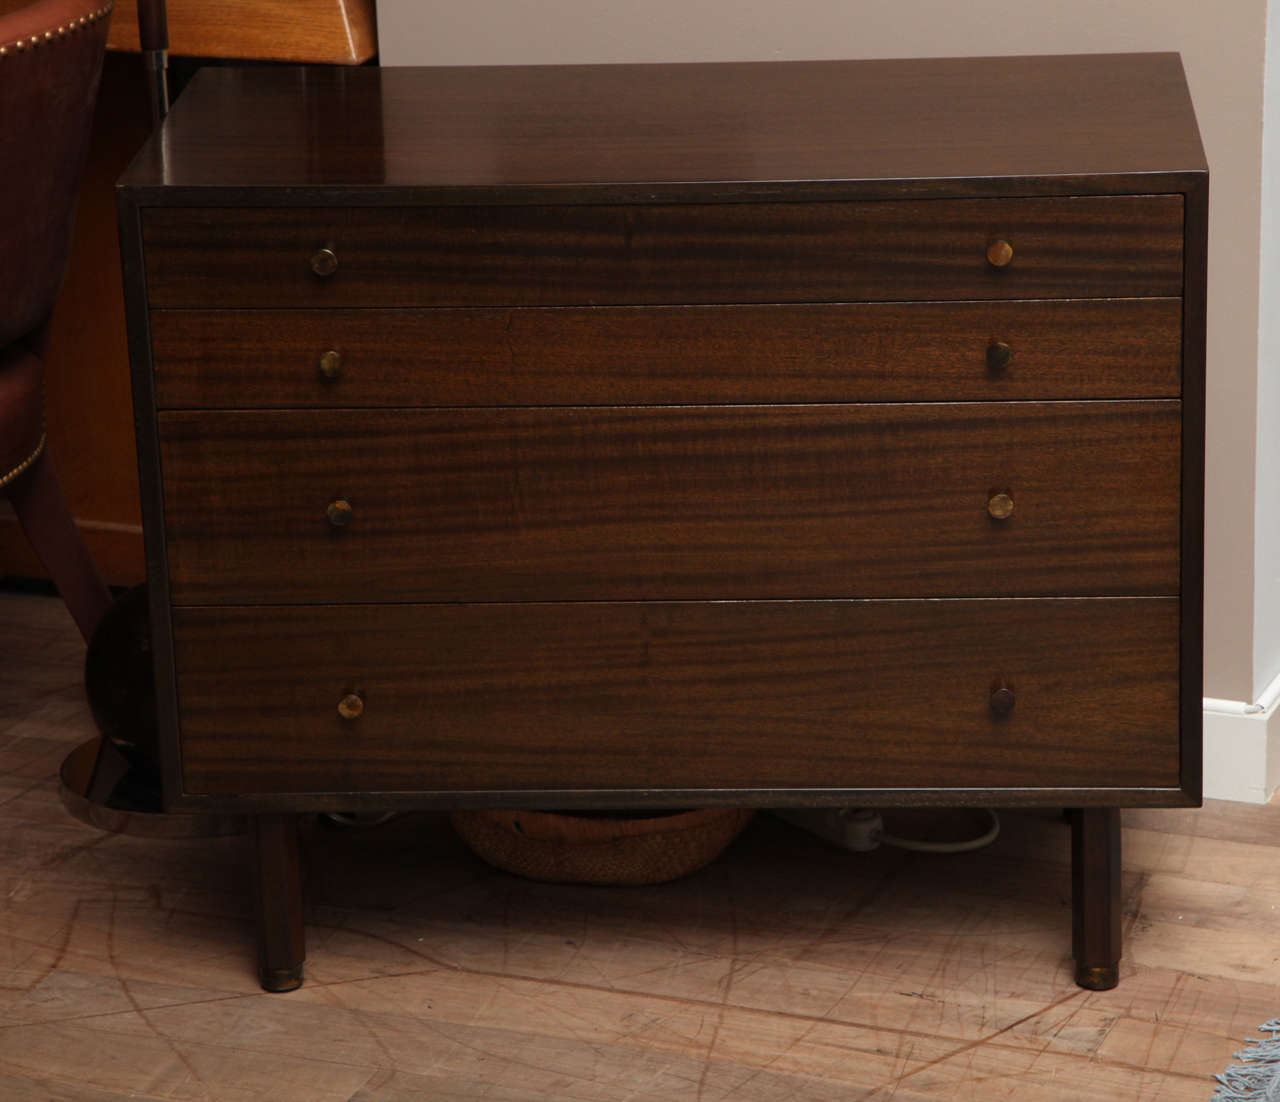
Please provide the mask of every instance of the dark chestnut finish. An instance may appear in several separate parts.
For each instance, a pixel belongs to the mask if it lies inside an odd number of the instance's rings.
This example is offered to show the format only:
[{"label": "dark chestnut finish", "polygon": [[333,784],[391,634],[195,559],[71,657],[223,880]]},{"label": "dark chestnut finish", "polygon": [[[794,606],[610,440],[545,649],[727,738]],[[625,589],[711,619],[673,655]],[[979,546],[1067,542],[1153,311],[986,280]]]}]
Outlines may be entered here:
[{"label": "dark chestnut finish", "polygon": [[332,202],[340,193],[374,204],[439,201],[580,202],[605,198],[639,202],[731,196],[769,199],[837,194],[862,199],[908,196],[1063,195],[1177,192],[1206,166],[1179,57],[1163,54],[756,63],[383,69],[203,69],[174,108],[163,138],[147,144],[122,182],[143,201],[188,204]]},{"label": "dark chestnut finish", "polygon": [[[607,305],[1175,296],[1182,286],[1182,200],[1176,195],[1073,198],[845,203],[741,203],[632,206],[616,205],[282,209],[275,208],[155,209],[142,217],[151,307],[378,307]],[[1018,261],[997,269],[986,261],[985,242],[991,227],[1000,227],[1019,243]]]},{"label": "dark chestnut finish", "polygon": [[[1053,785],[1177,789],[1177,601],[1169,599],[1011,601],[522,603],[274,608],[184,608],[175,611],[185,791],[207,795],[289,792],[428,792],[735,788],[754,791],[754,803],[806,788],[879,789],[1015,789]],[[989,704],[993,676],[1017,685],[1017,708],[994,716]],[[358,685],[363,714],[344,721],[336,707]]]},{"label": "dark chestnut finish", "polygon": [[[1192,805],[1199,801],[1206,166],[1176,55],[1041,58],[409,70],[204,70],[126,175],[120,194],[166,793],[173,807],[266,814],[257,845],[272,869],[293,863],[287,813],[333,809],[507,807],[571,808],[965,803],[1076,806],[1074,919],[1078,982],[1103,988],[1116,979],[1120,805]],[[265,909],[268,986],[291,982],[302,955],[296,862]]]},{"label": "dark chestnut finish", "polygon": [[251,816],[254,839],[254,873],[255,901],[258,913],[260,977],[263,988],[274,993],[294,990],[302,984],[305,955],[305,930],[303,921],[301,872],[296,817],[287,813]]},{"label": "dark chestnut finish", "polygon": [[1072,833],[1073,913],[1073,950],[1076,982],[1083,987],[1094,990],[1109,990],[1117,985],[1122,938],[1121,919],[1121,826],[1119,809],[1114,807],[1074,809],[1070,814]]},{"label": "dark chestnut finish", "polygon": [[1183,418],[1181,538],[1181,592],[1183,604],[1180,665],[1182,672],[1181,752],[1185,789],[1199,799],[1202,783],[1203,717],[1202,666],[1203,662],[1204,470],[1207,266],[1209,181],[1207,172],[1196,179],[1185,196],[1187,213],[1183,335]]},{"label": "dark chestnut finish", "polygon": [[[459,410],[166,413],[160,416],[162,459],[172,492],[166,496],[170,580],[178,604],[333,602],[357,593],[365,601],[695,599],[1177,594],[1179,404],[1162,402]],[[1016,497],[1016,513],[993,522],[988,498],[994,485]],[[330,529],[336,499],[345,525],[338,539]]]},{"label": "dark chestnut finish", "polygon": [[[1181,380],[1181,298],[976,302],[515,309],[154,311],[151,316],[157,402],[161,408],[374,407],[1093,399],[1179,396]],[[996,339],[1009,351],[1004,359],[990,353]]]}]

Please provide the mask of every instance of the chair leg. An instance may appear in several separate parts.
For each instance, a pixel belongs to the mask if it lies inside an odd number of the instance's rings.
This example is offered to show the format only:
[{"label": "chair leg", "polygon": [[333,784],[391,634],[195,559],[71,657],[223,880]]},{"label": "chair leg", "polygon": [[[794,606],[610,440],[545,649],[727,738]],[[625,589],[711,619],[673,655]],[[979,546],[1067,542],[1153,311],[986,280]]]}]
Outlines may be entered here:
[{"label": "chair leg", "polygon": [[26,471],[4,489],[7,494],[25,534],[62,596],[84,639],[88,642],[95,628],[112,603],[111,595],[91,558],[68,507],[47,448]]},{"label": "chair leg", "polygon": [[1118,984],[1118,966],[1121,954],[1121,833],[1119,808],[1085,808],[1072,811],[1073,946],[1076,984],[1087,989],[1109,990]]},{"label": "chair leg", "polygon": [[255,894],[258,929],[261,986],[269,992],[285,992],[301,986],[305,956],[305,937],[297,827],[297,816],[284,814],[251,815],[255,855]]}]

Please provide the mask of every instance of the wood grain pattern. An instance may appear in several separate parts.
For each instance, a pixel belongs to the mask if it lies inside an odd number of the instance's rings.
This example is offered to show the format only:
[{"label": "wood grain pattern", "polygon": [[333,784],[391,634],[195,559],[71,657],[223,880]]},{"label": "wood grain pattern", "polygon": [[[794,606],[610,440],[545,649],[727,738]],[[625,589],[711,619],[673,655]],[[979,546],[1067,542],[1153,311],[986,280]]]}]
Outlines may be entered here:
[{"label": "wood grain pattern", "polygon": [[[377,52],[373,0],[220,0],[215,5],[198,0],[166,0],[170,48],[172,54],[206,58],[252,59],[353,65],[365,62]],[[116,0],[108,42],[108,49],[138,51],[137,0]]]},{"label": "wood grain pattern", "polygon": [[[1168,400],[1136,403],[1043,403],[384,411],[170,412],[160,415],[169,566],[175,604],[331,601],[794,598],[1063,595],[1169,595],[1177,593],[1179,405]],[[1007,521],[992,521],[986,507],[992,489],[1012,492],[1016,513]],[[326,505],[340,497],[355,510],[351,524],[336,532],[326,520]]]},{"label": "wood grain pattern", "polygon": [[671,198],[770,199],[803,194],[863,198],[898,196],[1088,194],[1183,190],[1171,177],[1208,171],[1180,59],[1171,54],[660,65],[400,68],[326,71],[288,68],[201,71],[168,118],[163,141],[148,142],[123,182],[132,187],[161,188],[160,202],[218,201],[227,189],[259,188],[254,200],[290,204],[325,200],[318,190],[351,188],[351,201],[395,201],[389,189],[413,190],[417,200],[473,201],[479,191],[510,201],[574,202],[621,190],[646,203]]},{"label": "wood grain pattern", "polygon": [[[174,609],[185,790],[190,793],[417,792],[477,790],[725,788],[901,788],[1030,787],[1049,791],[1058,786],[1176,786],[1177,602],[1169,599],[1079,601],[612,603]],[[1017,687],[1017,707],[998,716],[989,707],[990,683],[998,674]],[[336,702],[355,689],[367,702],[358,720],[340,719]]]},{"label": "wood grain pattern", "polygon": [[[151,315],[156,398],[159,408],[372,407],[984,400],[1175,397],[1180,393],[1182,303],[1178,298],[1101,300],[700,307],[384,310],[156,310]],[[985,353],[994,339],[1010,344],[1014,359],[1002,370],[991,370]],[[341,354],[341,377],[327,380],[317,370],[319,356],[331,348]]]},{"label": "wood grain pattern", "polygon": [[[262,208],[154,208],[142,213],[151,307],[360,307],[669,304],[1177,296],[1182,290],[1182,199],[1177,194],[1063,198],[936,200],[924,202],[659,205]],[[995,268],[986,261],[987,241],[995,234],[1010,239],[1017,253],[1009,267]],[[331,246],[338,259],[337,273],[322,279],[311,272],[310,259],[321,246]]]}]

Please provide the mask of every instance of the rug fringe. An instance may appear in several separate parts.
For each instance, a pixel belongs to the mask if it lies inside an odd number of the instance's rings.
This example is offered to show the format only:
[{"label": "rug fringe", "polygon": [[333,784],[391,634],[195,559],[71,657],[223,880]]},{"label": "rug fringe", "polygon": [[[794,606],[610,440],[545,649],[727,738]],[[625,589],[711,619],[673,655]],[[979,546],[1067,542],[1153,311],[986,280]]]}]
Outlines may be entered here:
[{"label": "rug fringe", "polygon": [[1241,1063],[1229,1067],[1222,1073],[1214,1077],[1221,1085],[1210,1102],[1280,1102],[1280,1035],[1280,1018],[1275,1018],[1259,1027],[1262,1032],[1269,1033],[1270,1037],[1248,1039],[1250,1047],[1234,1054]]}]

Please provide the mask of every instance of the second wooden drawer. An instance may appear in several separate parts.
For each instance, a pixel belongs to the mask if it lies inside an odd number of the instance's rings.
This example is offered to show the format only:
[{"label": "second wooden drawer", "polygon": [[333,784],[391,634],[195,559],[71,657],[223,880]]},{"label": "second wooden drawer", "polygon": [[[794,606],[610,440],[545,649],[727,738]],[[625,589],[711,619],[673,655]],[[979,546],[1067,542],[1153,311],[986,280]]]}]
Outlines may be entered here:
[{"label": "second wooden drawer", "polygon": [[163,408],[382,407],[1065,399],[1178,397],[1180,391],[1182,307],[1180,298],[1080,300],[705,306],[390,310],[158,310],[151,315],[157,406]]}]

